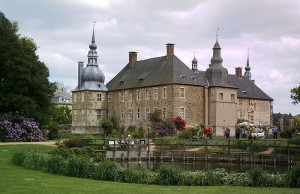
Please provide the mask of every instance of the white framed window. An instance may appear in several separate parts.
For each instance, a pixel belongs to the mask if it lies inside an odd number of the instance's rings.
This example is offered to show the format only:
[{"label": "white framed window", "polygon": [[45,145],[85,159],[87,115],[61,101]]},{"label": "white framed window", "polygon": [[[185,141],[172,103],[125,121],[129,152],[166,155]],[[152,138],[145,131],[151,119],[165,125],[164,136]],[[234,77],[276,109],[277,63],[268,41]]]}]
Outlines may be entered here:
[{"label": "white framed window", "polygon": [[148,119],[150,118],[150,108],[148,106],[145,111],[146,115],[145,113],[145,118]]},{"label": "white framed window", "polygon": [[137,100],[140,100],[140,90],[136,90],[136,96]]},{"label": "white framed window", "polygon": [[77,95],[75,93],[74,95],[74,103],[75,103],[77,99]]},{"label": "white framed window", "polygon": [[132,101],[132,93],[133,92],[129,91],[129,101]]},{"label": "white framed window", "polygon": [[124,109],[122,109],[121,112],[121,119],[124,119],[125,117]]},{"label": "white framed window", "polygon": [[162,111],[163,115],[162,113],[163,118],[167,118],[167,110],[165,106]]},{"label": "white framed window", "polygon": [[133,113],[132,109],[129,109],[128,114],[128,118],[131,119],[132,119],[133,115]]},{"label": "white framed window", "polygon": [[154,88],[154,99],[158,99],[158,88]]},{"label": "white framed window", "polygon": [[80,111],[83,113],[81,114],[85,114],[85,111],[84,110]]},{"label": "white framed window", "polygon": [[108,102],[111,102],[111,94],[108,94]]},{"label": "white framed window", "polygon": [[84,99],[84,93],[82,93],[82,97],[81,100],[83,103]]},{"label": "white framed window", "polygon": [[101,109],[97,109],[97,117],[98,121],[100,119],[102,119],[102,110]]},{"label": "white framed window", "polygon": [[140,119],[141,117],[140,113],[141,115],[140,110],[140,109],[137,109],[137,119]]},{"label": "white framed window", "polygon": [[147,88],[145,95],[145,99],[148,100],[150,99],[150,92]]},{"label": "white framed window", "polygon": [[180,98],[183,99],[185,98],[185,88],[181,87],[180,90]]},{"label": "white framed window", "polygon": [[97,94],[97,101],[102,101],[102,95],[101,94]]},{"label": "white framed window", "polygon": [[77,110],[74,110],[74,115],[77,116]]},{"label": "white framed window", "polygon": [[179,110],[179,116],[184,119],[185,117],[185,112],[184,108],[181,107]]},{"label": "white framed window", "polygon": [[111,115],[111,111],[109,109],[107,112],[107,116],[110,117]]},{"label": "white framed window", "polygon": [[162,92],[163,94],[163,98],[167,98],[167,87],[164,87]]}]

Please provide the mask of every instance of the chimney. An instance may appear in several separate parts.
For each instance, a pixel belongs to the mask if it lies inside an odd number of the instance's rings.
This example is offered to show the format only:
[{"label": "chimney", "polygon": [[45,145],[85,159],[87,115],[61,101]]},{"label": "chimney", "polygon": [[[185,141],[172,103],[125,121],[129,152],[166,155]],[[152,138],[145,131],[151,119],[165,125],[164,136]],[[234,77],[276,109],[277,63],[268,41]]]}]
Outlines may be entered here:
[{"label": "chimney", "polygon": [[78,89],[82,88],[81,87],[81,74],[83,70],[83,62],[79,61],[78,64]]},{"label": "chimney", "polygon": [[240,78],[241,80],[242,76],[242,68],[241,67],[237,67],[236,69],[235,67],[235,72],[236,76]]},{"label": "chimney", "polygon": [[174,55],[174,45],[176,44],[169,43],[167,45],[166,43],[167,51],[167,58],[169,58]]},{"label": "chimney", "polygon": [[131,51],[130,53],[129,51],[129,67],[131,67],[136,63],[137,59],[137,52],[135,52]]}]

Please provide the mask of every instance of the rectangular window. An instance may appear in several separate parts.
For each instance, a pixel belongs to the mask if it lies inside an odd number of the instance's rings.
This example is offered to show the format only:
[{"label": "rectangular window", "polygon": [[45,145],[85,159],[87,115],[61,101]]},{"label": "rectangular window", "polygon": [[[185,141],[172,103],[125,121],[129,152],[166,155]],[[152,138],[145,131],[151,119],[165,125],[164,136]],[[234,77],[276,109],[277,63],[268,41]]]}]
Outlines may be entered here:
[{"label": "rectangular window", "polygon": [[185,88],[180,88],[180,98],[183,99],[185,98]]},{"label": "rectangular window", "polygon": [[146,95],[145,93],[146,97],[145,95],[146,100],[149,100],[150,98],[150,91],[148,90],[146,90]]},{"label": "rectangular window", "polygon": [[150,108],[147,107],[146,109],[146,113],[145,116],[146,114],[146,119],[149,119],[150,117]]},{"label": "rectangular window", "polygon": [[129,91],[129,101],[132,101],[132,93],[133,92]]},{"label": "rectangular window", "polygon": [[140,109],[137,109],[137,119],[140,119]]},{"label": "rectangular window", "polygon": [[76,117],[77,113],[77,110],[74,110],[74,114]]},{"label": "rectangular window", "polygon": [[165,108],[163,108],[162,114],[163,112],[162,116],[163,114],[163,118],[167,118],[167,109]]},{"label": "rectangular window", "polygon": [[97,117],[98,121],[100,119],[102,119],[102,111],[103,110],[99,109],[97,111]]},{"label": "rectangular window", "polygon": [[185,108],[180,108],[179,112],[179,116],[184,119],[185,118],[184,109]]},{"label": "rectangular window", "polygon": [[82,97],[81,100],[83,103],[84,99],[84,93],[82,93]]},{"label": "rectangular window", "polygon": [[154,99],[158,99],[158,89],[156,87],[154,90]]},{"label": "rectangular window", "polygon": [[102,101],[102,95],[101,94],[97,94],[97,101]]},{"label": "rectangular window", "polygon": [[82,110],[82,114],[85,114],[84,110]]},{"label": "rectangular window", "polygon": [[124,96],[124,91],[121,91],[120,96],[121,94],[121,102],[124,102],[125,97]]},{"label": "rectangular window", "polygon": [[74,102],[76,102],[77,98],[76,100],[77,95],[75,93],[74,96]]},{"label": "rectangular window", "polygon": [[158,108],[156,107],[154,107],[154,112],[158,111]]},{"label": "rectangular window", "polygon": [[163,98],[167,98],[167,88],[165,86],[163,89]]},{"label": "rectangular window", "polygon": [[107,116],[110,117],[111,115],[111,111],[109,109],[107,112]]},{"label": "rectangular window", "polygon": [[219,100],[223,100],[223,93],[219,93]]},{"label": "rectangular window", "polygon": [[131,119],[132,119],[133,113],[132,109],[129,109],[128,118]]},{"label": "rectangular window", "polygon": [[235,100],[235,95],[233,94],[231,94],[231,101],[234,102]]},{"label": "rectangular window", "polygon": [[122,108],[121,113],[121,119],[124,119],[125,117],[124,110]]},{"label": "rectangular window", "polygon": [[111,94],[108,94],[108,102],[111,102]]},{"label": "rectangular window", "polygon": [[137,100],[140,100],[140,90],[136,90],[136,96]]}]

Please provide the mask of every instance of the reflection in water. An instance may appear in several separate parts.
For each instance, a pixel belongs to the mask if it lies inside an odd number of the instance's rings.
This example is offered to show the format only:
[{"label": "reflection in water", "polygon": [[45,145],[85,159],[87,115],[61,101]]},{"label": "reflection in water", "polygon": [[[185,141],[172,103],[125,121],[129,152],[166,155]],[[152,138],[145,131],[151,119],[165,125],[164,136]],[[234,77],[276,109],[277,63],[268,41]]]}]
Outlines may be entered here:
[{"label": "reflection in water", "polygon": [[245,172],[250,170],[256,167],[260,168],[271,174],[281,173],[286,172],[289,168],[293,167],[292,166],[281,164],[261,164],[245,163],[241,163],[219,162],[208,161],[186,162],[168,162],[144,161],[140,162],[136,161],[131,161],[127,162],[120,162],[119,164],[124,168],[128,168],[135,169],[139,168],[148,169],[157,169],[160,165],[165,164],[173,164],[178,166],[186,170],[194,171],[198,171],[217,170],[224,169],[229,172]]}]

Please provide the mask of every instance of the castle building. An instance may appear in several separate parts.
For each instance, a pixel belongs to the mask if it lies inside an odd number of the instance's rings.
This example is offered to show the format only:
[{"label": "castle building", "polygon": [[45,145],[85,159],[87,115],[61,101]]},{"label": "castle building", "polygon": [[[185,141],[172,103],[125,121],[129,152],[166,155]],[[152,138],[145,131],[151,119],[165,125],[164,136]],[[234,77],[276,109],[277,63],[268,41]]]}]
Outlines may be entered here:
[{"label": "castle building", "polygon": [[167,118],[180,116],[186,120],[188,126],[194,126],[201,123],[211,125],[216,131],[217,135],[223,134],[223,127],[229,127],[233,130],[237,122],[237,118],[243,118],[257,125],[270,125],[272,114],[272,103],[273,99],[263,92],[251,79],[249,60],[248,55],[245,75],[243,76],[241,67],[236,68],[236,74],[228,74],[228,70],[223,65],[223,60],[221,56],[221,48],[217,38],[213,48],[213,55],[211,59],[211,63],[205,71],[198,70],[198,62],[195,56],[192,61],[191,68],[184,64],[174,53],[175,45],[170,43],[166,44],[166,55],[158,57],[142,60],[137,60],[137,52],[129,52],[129,59],[128,63],[105,87],[104,82],[104,75],[97,65],[97,56],[94,32],[91,41],[87,67],[83,68],[83,63],[79,61],[78,70],[78,86],[72,91],[73,95],[73,112],[72,133],[103,133],[100,127],[101,119],[113,114],[120,118],[120,124],[126,127],[132,125],[136,126],[143,125],[147,128],[150,114],[156,110],[160,110],[163,118]]}]

